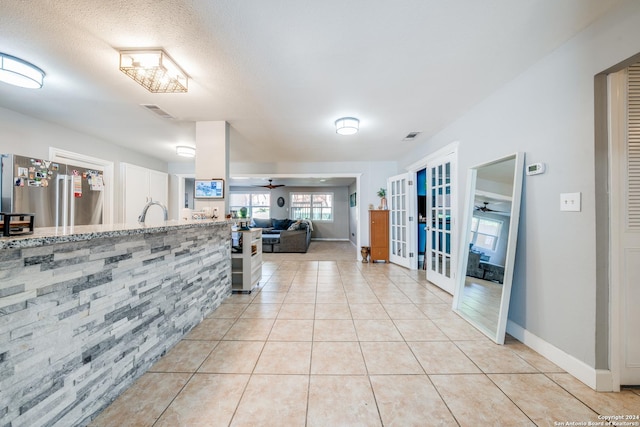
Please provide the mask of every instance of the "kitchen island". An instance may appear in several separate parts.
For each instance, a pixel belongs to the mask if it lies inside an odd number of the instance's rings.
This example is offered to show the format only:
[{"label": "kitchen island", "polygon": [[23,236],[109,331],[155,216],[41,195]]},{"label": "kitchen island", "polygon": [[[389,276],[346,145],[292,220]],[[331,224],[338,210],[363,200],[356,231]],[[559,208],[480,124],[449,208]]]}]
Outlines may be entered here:
[{"label": "kitchen island", "polygon": [[36,228],[33,234],[0,238],[0,425],[85,425],[148,369],[189,331],[213,311],[231,292],[230,222],[226,221],[169,221],[156,225],[110,225],[49,228]]}]

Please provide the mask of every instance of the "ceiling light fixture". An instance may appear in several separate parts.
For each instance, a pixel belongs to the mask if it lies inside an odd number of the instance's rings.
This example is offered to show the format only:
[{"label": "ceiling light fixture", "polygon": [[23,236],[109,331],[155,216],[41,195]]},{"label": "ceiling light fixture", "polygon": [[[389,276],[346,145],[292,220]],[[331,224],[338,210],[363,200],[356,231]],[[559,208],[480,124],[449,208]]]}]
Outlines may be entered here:
[{"label": "ceiling light fixture", "polygon": [[38,89],[42,87],[45,74],[43,70],[32,64],[21,59],[4,53],[0,53],[0,81],[24,88],[33,88]]},{"label": "ceiling light fixture", "polygon": [[195,148],[187,146],[177,146],[176,149],[176,154],[183,157],[191,157],[189,158],[195,157],[196,152]]},{"label": "ceiling light fixture", "polygon": [[188,77],[172,59],[161,49],[143,50],[120,51],[120,70],[151,92],[154,93],[186,93],[188,89]]},{"label": "ceiling light fixture", "polygon": [[349,117],[344,117],[335,121],[336,133],[343,135],[351,135],[357,133],[359,129],[359,121],[357,118]]}]

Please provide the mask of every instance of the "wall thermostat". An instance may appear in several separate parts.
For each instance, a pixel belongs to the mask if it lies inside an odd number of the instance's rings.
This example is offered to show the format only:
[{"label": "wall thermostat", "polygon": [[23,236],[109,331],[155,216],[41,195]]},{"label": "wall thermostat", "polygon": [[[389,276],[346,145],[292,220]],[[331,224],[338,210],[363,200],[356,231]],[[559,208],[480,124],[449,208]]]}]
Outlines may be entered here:
[{"label": "wall thermostat", "polygon": [[526,166],[526,174],[529,175],[535,175],[544,173],[546,168],[544,163],[534,163]]}]

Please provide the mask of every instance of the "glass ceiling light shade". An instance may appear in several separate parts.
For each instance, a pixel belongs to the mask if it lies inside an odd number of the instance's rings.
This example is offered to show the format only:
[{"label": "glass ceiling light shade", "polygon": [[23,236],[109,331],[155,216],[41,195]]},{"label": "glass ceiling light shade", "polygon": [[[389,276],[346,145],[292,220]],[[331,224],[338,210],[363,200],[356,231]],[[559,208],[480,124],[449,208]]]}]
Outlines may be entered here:
[{"label": "glass ceiling light shade", "polygon": [[176,149],[176,154],[183,157],[195,157],[196,152],[195,148],[187,146],[177,146]]},{"label": "glass ceiling light shade", "polygon": [[44,71],[32,64],[21,59],[4,53],[0,53],[0,81],[24,88],[33,88],[38,89],[42,87],[45,74]]},{"label": "glass ceiling light shade", "polygon": [[161,49],[156,50],[120,51],[120,70],[151,92],[154,93],[186,93],[188,89],[188,77],[173,60]]},{"label": "glass ceiling light shade", "polygon": [[359,129],[359,120],[356,118],[348,117],[344,117],[335,121],[336,133],[343,135],[351,135],[357,133]]}]

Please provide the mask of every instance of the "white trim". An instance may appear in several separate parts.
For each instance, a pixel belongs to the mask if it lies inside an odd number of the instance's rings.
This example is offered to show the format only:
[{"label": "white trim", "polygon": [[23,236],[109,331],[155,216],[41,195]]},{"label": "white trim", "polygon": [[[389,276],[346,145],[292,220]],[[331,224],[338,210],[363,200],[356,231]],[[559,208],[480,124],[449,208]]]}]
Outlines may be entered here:
[{"label": "white trim", "polygon": [[410,172],[416,172],[422,169],[426,168],[427,164],[438,158],[454,153],[456,153],[456,161],[457,159],[457,153],[459,145],[459,141],[454,141],[449,144],[417,161],[411,164],[406,166],[405,169]]},{"label": "white trim", "polygon": [[195,179],[195,173],[191,173],[185,174],[180,173],[178,174],[174,174],[178,179],[178,184],[176,202],[177,203],[176,210],[176,215],[179,220],[180,218],[182,209],[184,205],[185,183],[185,178],[191,178]]},{"label": "white trim", "polygon": [[608,179],[609,197],[609,317],[609,366],[612,378],[612,387],[614,391],[619,391],[621,382],[621,363],[623,355],[623,343],[621,319],[624,304],[621,300],[621,285],[623,270],[621,248],[621,236],[620,227],[617,220],[621,215],[623,184],[619,172],[621,167],[625,167],[619,159],[623,136],[619,134],[626,128],[625,109],[626,73],[624,69],[620,72],[609,74],[607,79],[608,127],[608,141],[609,175]]},{"label": "white trim", "polygon": [[613,391],[610,371],[602,370],[598,370],[540,338],[508,319],[506,330],[509,334],[524,344],[537,352],[594,390],[603,392],[608,391]]},{"label": "white trim", "polygon": [[114,220],[114,198],[115,184],[114,163],[106,160],[61,149],[54,147],[49,147],[49,160],[56,162],[75,165],[103,171],[104,188],[103,209],[103,224],[113,224]]}]

